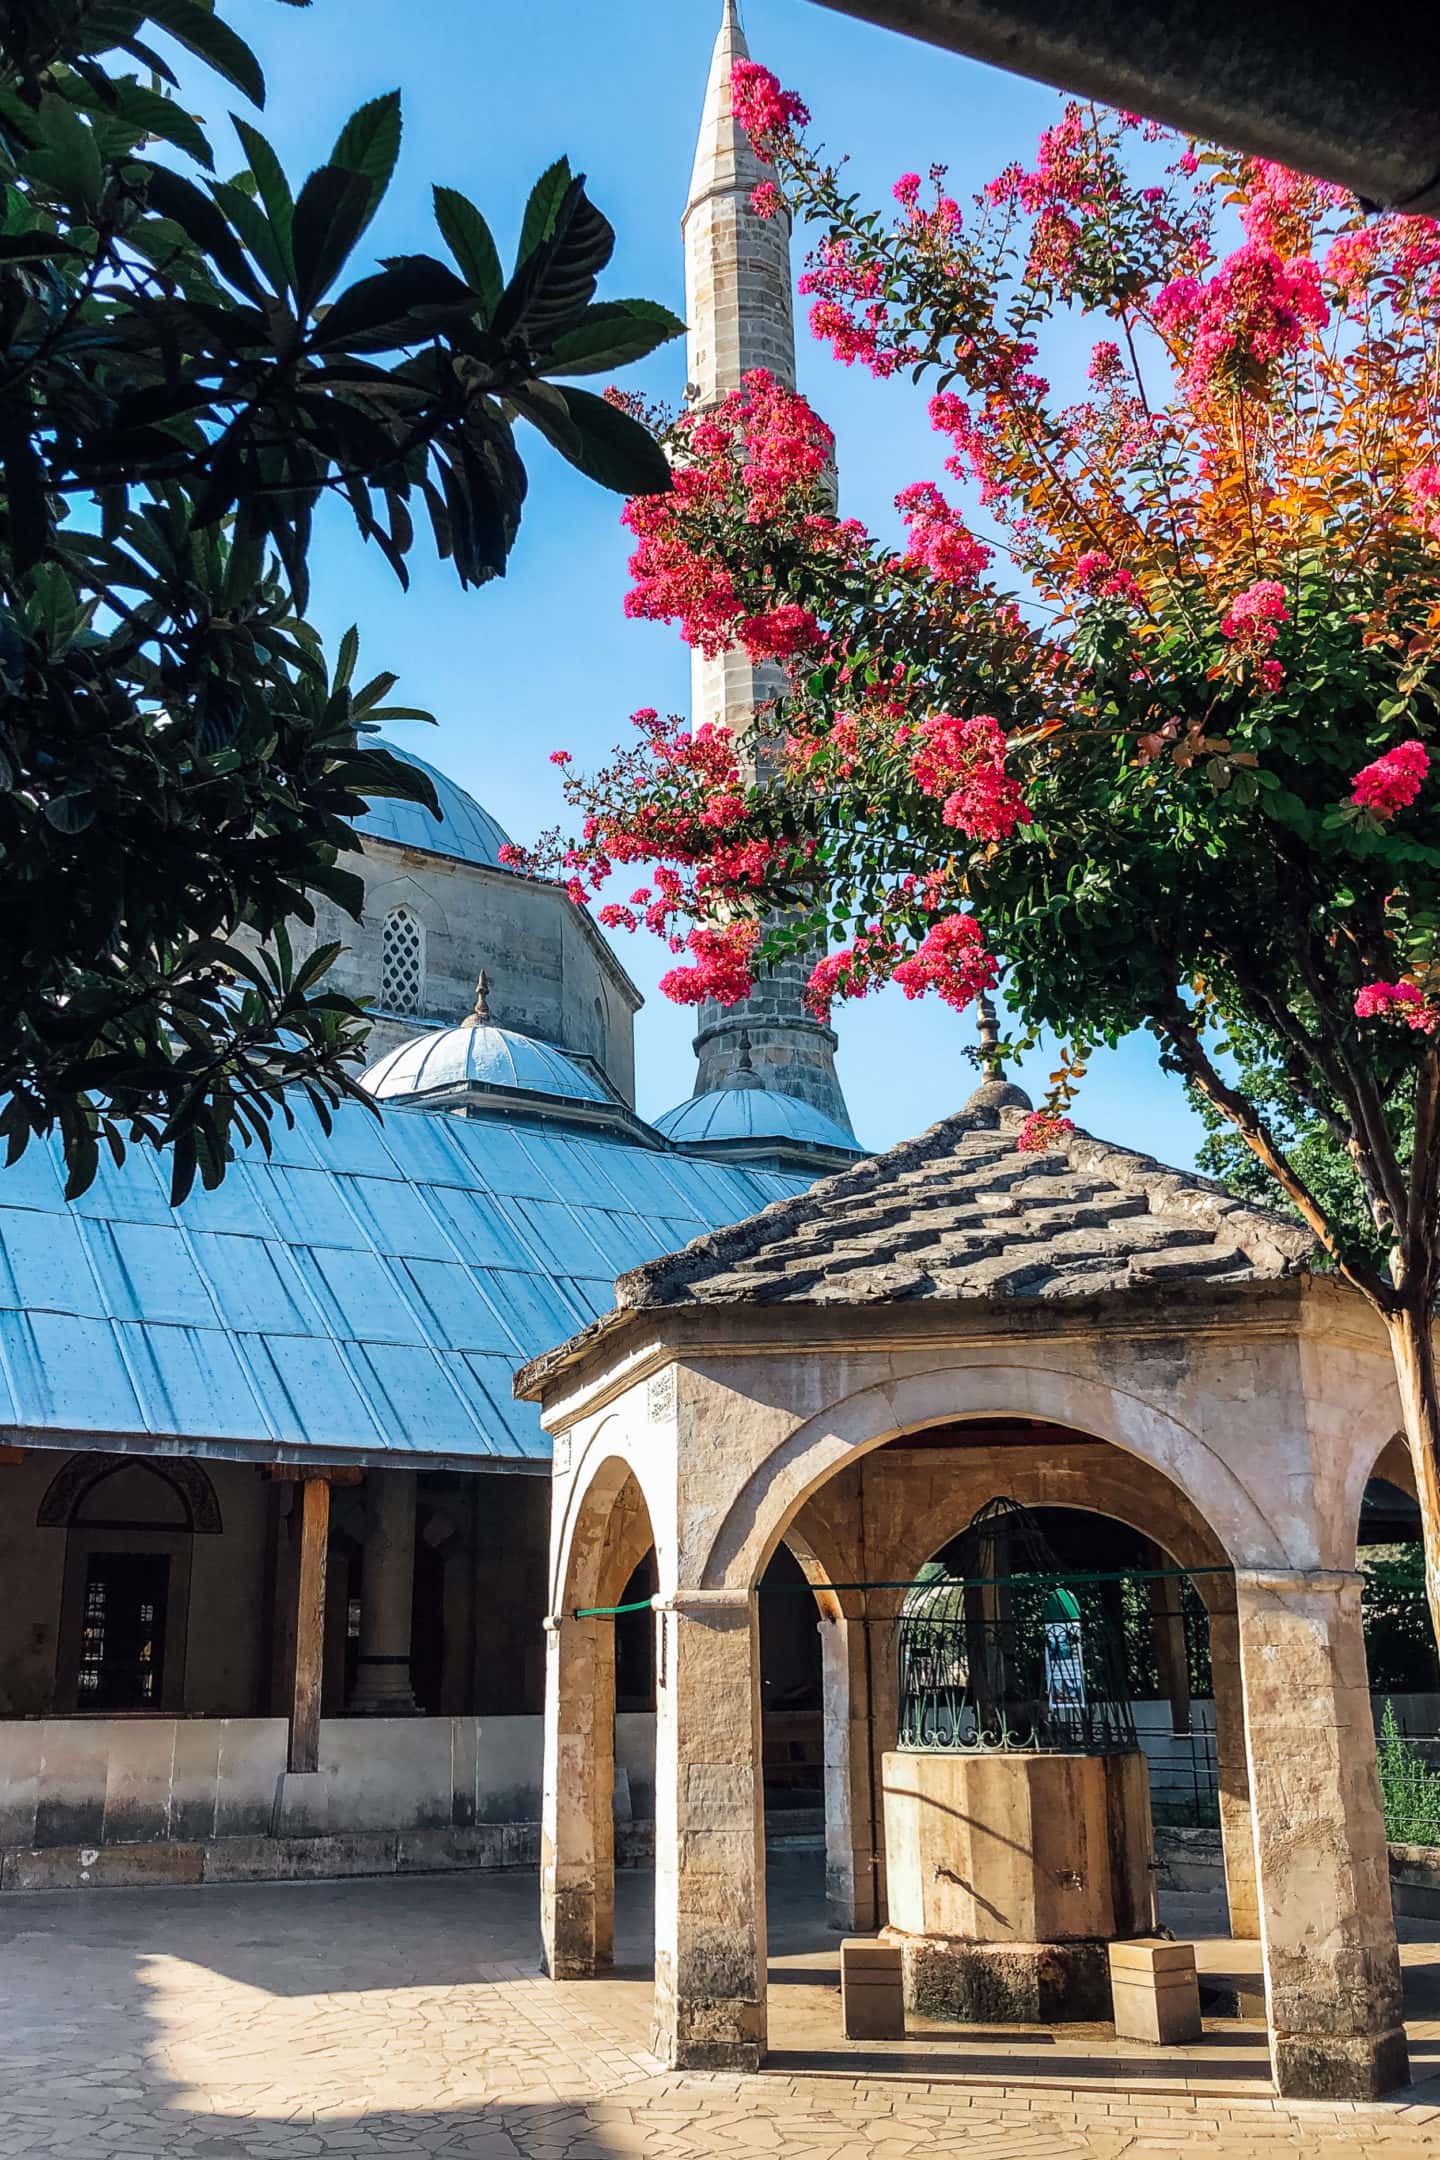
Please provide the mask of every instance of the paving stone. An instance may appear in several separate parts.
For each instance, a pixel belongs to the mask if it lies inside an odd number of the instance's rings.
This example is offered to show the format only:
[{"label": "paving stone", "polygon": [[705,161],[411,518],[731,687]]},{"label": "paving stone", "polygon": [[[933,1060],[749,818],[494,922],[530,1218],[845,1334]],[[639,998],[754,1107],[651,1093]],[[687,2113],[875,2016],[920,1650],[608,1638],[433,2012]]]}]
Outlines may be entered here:
[{"label": "paving stone", "polygon": [[[1440,2160],[1440,2115],[1428,2090],[1422,2101],[1346,2109],[1278,2104],[1266,2086],[1262,2033],[1233,2023],[1194,2056],[1193,2092],[1129,2077],[1123,2054],[1100,2027],[1062,2041],[1068,2077],[1035,2084],[1047,2047],[985,2036],[984,2058],[1008,2065],[1004,2076],[967,2080],[962,2065],[979,2053],[949,2033],[865,2051],[863,2075],[849,2071],[833,1989],[772,1986],[772,2039],[782,2062],[756,2077],[667,2073],[648,2056],[649,1985],[635,1979],[554,1986],[537,1976],[535,1877],[508,1875],[143,1891],[39,1893],[15,1899],[0,1929],[0,1996],[7,2014],[6,2077],[0,2091],[0,2160],[382,2160],[922,2160],[1185,2160],[1292,2154],[1308,2160]],[[836,1960],[836,1939],[815,1932],[815,1904],[800,1863],[772,1871],[773,1969]],[[1440,1951],[1409,1943],[1403,1952],[1424,2010],[1411,2031],[1419,2043],[1440,2040]],[[621,1883],[622,1965],[639,1964],[649,1924],[642,1880]],[[955,2058],[954,2072],[935,2074],[937,2054]]]}]

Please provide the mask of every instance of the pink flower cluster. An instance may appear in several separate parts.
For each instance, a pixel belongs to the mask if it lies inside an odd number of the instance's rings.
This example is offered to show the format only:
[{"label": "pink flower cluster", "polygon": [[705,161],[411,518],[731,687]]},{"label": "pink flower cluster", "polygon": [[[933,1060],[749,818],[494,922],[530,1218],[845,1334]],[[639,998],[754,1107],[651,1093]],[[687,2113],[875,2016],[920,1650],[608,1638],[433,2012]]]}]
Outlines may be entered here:
[{"label": "pink flower cluster", "polygon": [[1393,747],[1358,772],[1353,780],[1350,801],[1386,821],[1415,801],[1428,774],[1431,762],[1429,752],[1419,740],[1412,738]]},{"label": "pink flower cluster", "polygon": [[785,206],[784,196],[772,181],[762,181],[753,188],[750,198],[750,207],[756,215],[764,219],[774,218]]},{"label": "pink flower cluster", "polygon": [[1407,492],[1412,514],[1423,531],[1440,541],[1440,463],[1431,462],[1418,468],[1410,475]]},{"label": "pink flower cluster", "polygon": [[1028,172],[1015,162],[984,187],[987,201],[1000,207],[1013,203],[1032,215],[1058,204],[1086,210],[1096,205],[1104,180],[1094,133],[1087,128],[1084,110],[1077,102],[1067,105],[1061,120],[1041,135],[1035,169]]},{"label": "pink flower cluster", "polygon": [[919,745],[909,754],[910,773],[923,794],[942,801],[942,822],[975,840],[991,841],[1009,838],[1017,826],[1031,821],[1031,813],[1018,783],[1005,772],[1006,738],[996,719],[986,714],[961,719],[944,713],[927,717],[915,732]]},{"label": "pink flower cluster", "polygon": [[1377,1018],[1427,1033],[1440,1032],[1440,1007],[1429,1000],[1417,985],[1406,981],[1390,982],[1381,981],[1363,987],[1356,996],[1354,1010],[1359,1018]]},{"label": "pink flower cluster", "polygon": [[812,651],[823,643],[823,635],[815,616],[797,603],[785,603],[770,610],[758,612],[742,619],[739,625],[739,640],[752,660],[788,661],[808,651]]},{"label": "pink flower cluster", "polygon": [[1021,1152],[1046,1152],[1061,1146],[1064,1136],[1076,1130],[1072,1120],[1041,1108],[1030,1112],[1021,1124],[1016,1140],[1016,1149]]},{"label": "pink flower cluster", "polygon": [[887,311],[883,297],[885,279],[881,262],[860,252],[844,237],[829,236],[815,249],[798,281],[798,292],[814,300],[809,319],[812,335],[831,344],[835,357],[848,366],[860,361],[882,380],[914,357],[911,347],[890,342],[887,332]]},{"label": "pink flower cluster", "polygon": [[1378,277],[1392,275],[1406,285],[1440,265],[1440,220],[1422,215],[1393,214],[1340,232],[1331,244],[1323,263],[1323,274],[1353,303],[1362,300],[1367,287]]},{"label": "pink flower cluster", "polygon": [[661,993],[674,1002],[696,1006],[708,1000],[731,1006],[749,995],[756,986],[751,964],[760,933],[758,925],[747,920],[718,927],[696,926],[689,931],[684,941],[694,965],[673,969],[660,979]]},{"label": "pink flower cluster", "polygon": [[909,999],[916,999],[933,990],[957,1012],[966,1009],[976,996],[993,988],[998,980],[998,966],[985,945],[982,930],[972,915],[954,914],[937,920],[911,956],[894,967],[893,978]]},{"label": "pink flower cluster", "polygon": [[1142,597],[1141,590],[1134,576],[1129,570],[1116,567],[1110,554],[1102,549],[1090,549],[1077,556],[1074,568],[1076,580],[1084,591],[1100,597],[1139,601]]},{"label": "pink flower cluster", "polygon": [[1233,598],[1221,624],[1222,635],[1252,650],[1267,650],[1275,641],[1281,624],[1289,620],[1284,587],[1279,581],[1271,579],[1256,581]]},{"label": "pink flower cluster", "polygon": [[[790,602],[748,614],[729,572],[718,563],[703,531],[706,519],[740,509],[746,522],[756,526],[799,515],[810,526],[833,452],[834,436],[804,400],[763,370],[755,370],[711,412],[685,415],[677,425],[674,487],[670,493],[631,498],[621,518],[638,543],[629,563],[633,584],[623,603],[631,618],[678,622],[685,640],[711,656],[740,639],[756,658],[783,658],[815,646],[820,636],[814,617]],[[849,530],[823,518],[824,535],[840,535]]]},{"label": "pink flower cluster", "polygon": [[1285,261],[1274,249],[1249,240],[1206,282],[1186,274],[1169,282],[1155,297],[1154,311],[1161,328],[1179,342],[1184,352],[1184,386],[1200,402],[1226,395],[1268,395],[1274,363],[1303,346],[1309,331],[1326,326],[1330,311],[1321,291],[1319,267],[1309,258]]},{"label": "pink flower cluster", "polygon": [[746,131],[757,154],[772,163],[774,151],[782,141],[802,131],[810,123],[810,112],[797,94],[782,89],[777,77],[769,70],[748,59],[735,60],[731,70],[732,113]]},{"label": "pink flower cluster", "polygon": [[1242,183],[1246,199],[1241,210],[1241,222],[1248,241],[1289,254],[1308,242],[1313,224],[1322,213],[1347,201],[1345,191],[1334,184],[1315,180],[1271,160],[1257,159],[1246,162]]},{"label": "pink flower cluster", "polygon": [[852,945],[823,956],[812,970],[803,996],[807,1009],[822,1022],[828,1020],[834,999],[858,999],[887,977],[900,951],[895,941],[879,924],[857,936]]},{"label": "pink flower cluster", "polygon": [[926,568],[938,583],[971,585],[982,575],[992,561],[992,551],[972,535],[957,510],[952,509],[932,482],[919,482],[906,487],[894,500],[907,526],[909,538],[905,561],[913,567]]}]

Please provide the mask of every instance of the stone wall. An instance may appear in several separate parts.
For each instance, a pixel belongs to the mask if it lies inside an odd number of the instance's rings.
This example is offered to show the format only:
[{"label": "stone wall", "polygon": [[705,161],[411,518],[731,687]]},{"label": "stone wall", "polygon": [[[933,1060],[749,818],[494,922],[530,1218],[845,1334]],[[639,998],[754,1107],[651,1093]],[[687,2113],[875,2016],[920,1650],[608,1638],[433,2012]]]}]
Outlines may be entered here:
[{"label": "stone wall", "polygon": [[359,923],[330,902],[317,897],[315,927],[290,926],[297,958],[320,943],[338,942],[342,948],[327,979],[339,990],[379,1002],[384,919],[395,907],[409,907],[424,933],[424,982],[421,1010],[413,1015],[376,1015],[367,1052],[372,1061],[430,1026],[452,1026],[471,1010],[478,973],[486,970],[492,1019],[596,1061],[625,1100],[634,1103],[633,1016],[642,999],[594,924],[559,888],[510,873],[372,839],[363,852],[342,856],[343,867],[362,877],[367,892]]},{"label": "stone wall", "polygon": [[[283,1719],[190,1719],[146,1716],[126,1718],[67,1718],[0,1722],[0,1887],[20,1888],[73,1881],[217,1879],[226,1874],[373,1872],[400,1864],[397,1839],[411,1839],[412,1864],[453,1865],[533,1865],[540,1808],[543,1732],[539,1716],[322,1720],[319,1775],[298,1814],[284,1780],[286,1729]],[[654,1716],[627,1712],[616,1719],[617,1813],[635,1852],[647,1849],[654,1780]],[[308,1838],[321,1841],[301,1868],[260,1849],[278,1840],[286,1849]],[[170,1868],[149,1848],[186,1848]]]},{"label": "stone wall", "polygon": [[[1225,1878],[1219,1831],[1156,1827],[1155,1848],[1160,1888],[1185,1892],[1224,1892]],[[1440,1849],[1391,1843],[1388,1848],[1391,1900],[1396,1919],[1432,1924],[1440,1921]]]},{"label": "stone wall", "polygon": [[[5,1594],[0,1611],[0,1717],[28,1717],[76,1707],[63,1693],[73,1675],[84,1546],[138,1551],[175,1545],[165,1707],[202,1708],[213,1714],[241,1715],[256,1707],[257,1691],[269,1684],[261,1669],[264,1635],[261,1608],[268,1516],[280,1493],[266,1486],[253,1466],[223,1462],[206,1464],[224,1526],[221,1534],[171,1538],[127,1529],[119,1523],[107,1534],[105,1487],[98,1488],[85,1525],[69,1529],[36,1525],[41,1501],[67,1458],[61,1451],[37,1450],[18,1463],[0,1466],[0,1578]],[[181,1579],[181,1545],[190,1548]]]}]

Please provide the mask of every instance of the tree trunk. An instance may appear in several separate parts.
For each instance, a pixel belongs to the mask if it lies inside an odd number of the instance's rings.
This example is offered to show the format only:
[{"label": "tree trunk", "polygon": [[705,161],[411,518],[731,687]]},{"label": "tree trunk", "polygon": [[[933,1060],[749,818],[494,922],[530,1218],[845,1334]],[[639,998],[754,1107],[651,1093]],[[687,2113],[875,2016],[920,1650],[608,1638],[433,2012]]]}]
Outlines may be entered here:
[{"label": "tree trunk", "polygon": [[1438,1381],[1433,1317],[1428,1300],[1409,1303],[1385,1315],[1401,1403],[1403,1424],[1414,1467],[1422,1528],[1426,1590],[1436,1647],[1440,1650],[1440,1385]]}]

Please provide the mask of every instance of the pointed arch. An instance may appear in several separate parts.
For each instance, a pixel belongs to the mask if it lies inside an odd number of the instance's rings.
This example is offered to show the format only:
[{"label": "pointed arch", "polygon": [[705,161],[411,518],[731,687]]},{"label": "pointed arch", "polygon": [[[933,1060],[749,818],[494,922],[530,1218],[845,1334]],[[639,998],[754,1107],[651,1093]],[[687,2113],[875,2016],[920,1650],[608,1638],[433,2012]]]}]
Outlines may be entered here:
[{"label": "pointed arch", "polygon": [[160,1458],[120,1453],[84,1452],[71,1456],[51,1480],[37,1510],[37,1527],[66,1529],[76,1521],[92,1491],[118,1470],[139,1466],[150,1472],[173,1490],[185,1510],[187,1528],[194,1534],[217,1535],[224,1530],[219,1503],[210,1478],[199,1462],[188,1458]]}]

